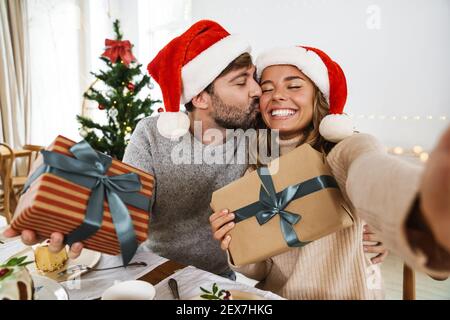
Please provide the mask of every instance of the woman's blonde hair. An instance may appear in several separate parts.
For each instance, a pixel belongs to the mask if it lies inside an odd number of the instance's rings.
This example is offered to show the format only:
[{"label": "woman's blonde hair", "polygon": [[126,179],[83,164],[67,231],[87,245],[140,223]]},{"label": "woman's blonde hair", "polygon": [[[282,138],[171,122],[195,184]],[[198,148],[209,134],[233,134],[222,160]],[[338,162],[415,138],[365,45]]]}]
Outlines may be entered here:
[{"label": "woman's blonde hair", "polygon": [[[309,125],[303,129],[303,136],[296,147],[306,143],[310,144],[316,150],[327,155],[336,144],[326,140],[320,135],[319,128],[320,123],[325,116],[329,114],[329,105],[324,96],[317,86],[313,82],[314,90],[313,117]],[[260,115],[258,126],[258,128],[268,129],[268,134],[263,136],[258,134],[258,146],[259,144],[259,139],[266,139],[268,148],[265,150],[271,150],[270,133],[270,128],[267,128]],[[261,163],[258,152],[257,163],[249,166],[254,169],[267,165],[267,163]]]}]

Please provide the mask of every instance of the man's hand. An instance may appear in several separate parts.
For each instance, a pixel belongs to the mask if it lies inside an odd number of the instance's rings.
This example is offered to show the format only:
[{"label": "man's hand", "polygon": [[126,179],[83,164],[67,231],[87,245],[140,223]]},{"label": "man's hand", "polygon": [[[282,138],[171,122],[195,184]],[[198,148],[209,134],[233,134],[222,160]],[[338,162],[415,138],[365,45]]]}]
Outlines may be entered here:
[{"label": "man's hand", "polygon": [[[60,252],[64,247],[63,241],[64,239],[64,235],[57,232],[51,234],[49,245],[49,250],[55,253]],[[30,246],[43,241],[46,239],[39,239],[34,231],[29,230],[25,230],[20,234],[23,243]],[[71,246],[68,254],[70,259],[74,259],[78,257],[81,253],[83,246],[82,242],[77,242]],[[19,236],[19,233],[13,229],[9,227],[4,232],[4,236],[8,238]]]},{"label": "man's hand", "polygon": [[434,237],[439,244],[450,253],[450,126],[441,137],[438,144],[431,154],[425,168],[419,192],[421,201],[420,208],[424,218],[432,232]]}]

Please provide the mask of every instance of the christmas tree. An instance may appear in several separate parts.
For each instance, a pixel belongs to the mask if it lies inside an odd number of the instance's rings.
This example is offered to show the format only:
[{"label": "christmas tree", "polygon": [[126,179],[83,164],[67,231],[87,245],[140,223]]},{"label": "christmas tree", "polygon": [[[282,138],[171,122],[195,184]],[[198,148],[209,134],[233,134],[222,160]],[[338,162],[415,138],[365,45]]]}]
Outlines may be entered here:
[{"label": "christmas tree", "polygon": [[115,36],[115,40],[105,39],[106,50],[100,58],[105,62],[107,69],[95,73],[91,72],[97,79],[95,84],[103,84],[103,90],[97,89],[92,86],[83,94],[86,99],[94,101],[98,104],[98,108],[106,113],[107,124],[96,123],[89,117],[78,115],[77,120],[81,125],[80,134],[94,149],[107,154],[119,160],[123,158],[126,146],[138,122],[145,117],[151,115],[153,104],[161,102],[160,100],[152,100],[149,94],[144,99],[137,96],[144,87],[152,88],[150,77],[141,73],[142,64],[138,64],[132,53],[132,46],[130,42],[122,40],[123,36],[120,30],[120,24],[117,19],[113,24]]}]

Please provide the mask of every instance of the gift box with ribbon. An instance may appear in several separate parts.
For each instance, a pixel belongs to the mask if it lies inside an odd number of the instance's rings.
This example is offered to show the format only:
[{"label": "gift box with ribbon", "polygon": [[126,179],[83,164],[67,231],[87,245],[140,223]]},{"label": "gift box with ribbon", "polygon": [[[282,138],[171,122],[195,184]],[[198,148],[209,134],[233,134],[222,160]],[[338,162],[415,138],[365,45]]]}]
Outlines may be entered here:
[{"label": "gift box with ribbon", "polygon": [[309,144],[305,144],[284,155],[270,162],[267,167],[261,167],[228,185],[214,192],[212,196],[211,205],[214,212],[227,209],[235,213],[235,226],[230,233],[231,237],[229,253],[233,263],[238,266],[258,262],[287,251],[291,248],[302,247],[313,241],[353,225],[353,217],[342,195],[323,154],[314,150]]},{"label": "gift box with ribbon", "polygon": [[39,236],[48,238],[52,232],[62,232],[65,236],[65,243],[69,245],[81,240],[86,248],[114,255],[121,253],[125,265],[131,260],[139,244],[147,239],[148,227],[154,182],[153,176],[96,151],[84,140],[77,143],[59,135],[48,148],[42,151],[34,163],[18,203],[11,226],[18,231],[28,229],[36,231]]}]

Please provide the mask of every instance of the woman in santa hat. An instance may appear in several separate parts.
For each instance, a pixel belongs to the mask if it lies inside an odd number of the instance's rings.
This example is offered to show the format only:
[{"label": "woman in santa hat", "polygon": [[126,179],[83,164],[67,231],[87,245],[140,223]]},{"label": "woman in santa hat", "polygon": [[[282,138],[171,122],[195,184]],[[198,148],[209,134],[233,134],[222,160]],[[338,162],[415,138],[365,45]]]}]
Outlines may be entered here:
[{"label": "woman in santa hat", "polygon": [[[427,212],[429,225],[433,226],[433,220],[426,209],[430,194],[422,187],[434,183],[429,174],[422,175],[421,169],[386,154],[385,148],[371,135],[355,133],[350,120],[343,112],[347,96],[347,86],[345,76],[340,66],[322,51],[315,48],[298,46],[268,51],[259,56],[256,62],[258,77],[262,90],[260,105],[262,120],[269,129],[278,129],[280,134],[280,155],[284,154],[304,143],[309,143],[313,148],[326,154],[328,162],[344,196],[351,203],[355,219],[353,226],[262,262],[243,266],[235,266],[230,262],[231,267],[249,277],[260,281],[257,286],[265,290],[269,290],[289,299],[379,299],[384,297],[381,276],[364,253],[363,240],[374,240],[369,237],[363,239],[363,218],[371,225],[387,247],[397,253],[409,264],[420,270],[441,278],[450,275],[450,248],[444,249],[422,219]],[[222,250],[227,250],[231,239],[229,232],[234,226],[234,214],[225,209],[212,215],[210,221],[215,240],[220,240]]]}]

